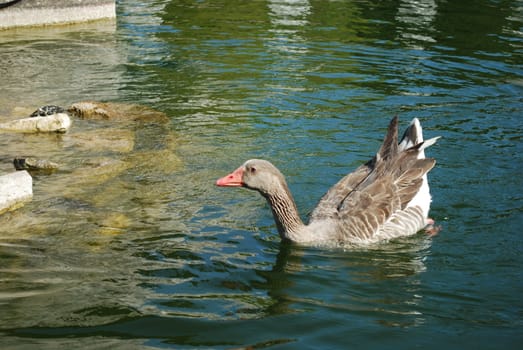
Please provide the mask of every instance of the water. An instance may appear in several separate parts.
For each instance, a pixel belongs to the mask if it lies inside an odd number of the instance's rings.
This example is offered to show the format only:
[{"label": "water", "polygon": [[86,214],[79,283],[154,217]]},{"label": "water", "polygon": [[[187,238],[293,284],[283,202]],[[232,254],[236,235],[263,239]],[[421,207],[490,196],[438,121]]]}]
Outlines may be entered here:
[{"label": "water", "polygon": [[[298,0],[284,1],[118,2],[118,23],[102,22],[82,25],[0,32],[0,116],[12,116],[48,103],[66,106],[81,99],[141,104],[166,113],[172,122],[166,125],[89,122],[76,120],[69,135],[0,135],[0,172],[12,171],[10,160],[17,155],[42,155],[67,166],[61,173],[34,176],[34,200],[19,210],[0,216],[0,343],[5,349],[108,348],[367,348],[515,348],[522,342],[523,304],[519,295],[523,289],[522,190],[522,170],[523,4],[518,1],[451,1],[331,2]],[[398,113],[404,127],[413,116],[421,119],[427,137],[443,136],[427,153],[439,161],[429,176],[434,199],[431,214],[443,229],[434,239],[421,234],[367,249],[354,250],[318,249],[281,245],[269,210],[261,197],[248,191],[215,188],[214,181],[249,158],[262,157],[273,161],[286,174],[300,211],[305,215],[331,184],[376,152],[390,118]],[[134,134],[133,151],[94,149],[75,144],[75,134],[105,129]],[[111,159],[126,163],[118,171],[96,181],[81,176],[92,160]]]}]

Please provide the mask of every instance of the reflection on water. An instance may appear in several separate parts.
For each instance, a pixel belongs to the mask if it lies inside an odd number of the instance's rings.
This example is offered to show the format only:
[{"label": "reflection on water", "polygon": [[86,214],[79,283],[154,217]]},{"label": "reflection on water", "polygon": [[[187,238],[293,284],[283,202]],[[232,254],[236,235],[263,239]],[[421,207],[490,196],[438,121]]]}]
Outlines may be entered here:
[{"label": "reflection on water", "polygon": [[269,1],[269,15],[271,24],[275,27],[290,27],[290,31],[296,33],[297,29],[293,31],[292,27],[297,28],[305,26],[309,24],[307,17],[311,12],[311,7],[309,1],[305,0],[292,1],[278,0],[273,1]]},{"label": "reflection on water", "polygon": [[[375,247],[371,250],[351,251],[349,256],[333,251],[311,251],[282,247],[271,271],[263,271],[259,273],[267,279],[268,295],[279,301],[270,307],[272,312],[287,313],[302,312],[319,306],[334,310],[346,310],[352,313],[374,317],[380,323],[405,327],[423,323],[423,315],[417,310],[422,298],[420,288],[420,274],[426,271],[425,260],[430,252],[431,240],[415,238]],[[311,290],[307,287],[312,278],[318,289]]]},{"label": "reflection on water", "polygon": [[66,105],[72,102],[88,99],[99,100],[114,100],[120,98],[115,84],[123,84],[123,64],[125,56],[116,37],[116,24],[112,21],[100,21],[76,26],[42,27],[37,30],[24,28],[3,31],[0,35],[0,44],[2,48],[0,52],[0,75],[2,79],[2,85],[8,93],[0,97],[0,115],[8,115],[13,107],[29,107],[35,109],[41,105],[52,104]]},{"label": "reflection on water", "polygon": [[[416,41],[420,41],[428,43],[434,43],[437,41],[433,36],[437,34],[433,23],[437,14],[437,5],[435,0],[407,0],[401,2],[398,8],[398,12],[396,16],[396,20],[404,25],[400,27],[399,39],[414,48],[423,48],[423,44],[422,46],[415,45]],[[434,35],[426,35],[432,33]]]},{"label": "reflection on water", "polygon": [[[480,347],[488,342],[511,349],[520,343],[521,300],[513,291],[523,288],[520,270],[523,247],[520,237],[521,207],[521,81],[522,13],[514,0],[499,6],[489,1],[320,2],[303,0],[182,2],[162,0],[151,3],[128,1],[118,3],[118,23],[102,22],[83,25],[0,32],[0,118],[23,117],[40,105],[50,103],[66,106],[81,99],[143,104],[167,114],[168,123],[74,120],[72,130],[64,135],[0,134],[0,173],[14,171],[11,162],[15,156],[40,156],[61,164],[60,172],[34,175],[34,200],[19,210],[0,216],[0,346],[50,348],[62,347],[161,348],[303,348],[403,348]],[[214,180],[247,158],[264,157],[274,161],[286,176],[301,213],[307,213],[329,186],[376,152],[390,116],[399,113],[403,127],[412,117],[420,117],[428,136],[444,136],[429,152],[439,161],[430,178],[434,198],[432,215],[444,230],[433,239],[422,234],[366,249],[324,250],[280,244],[270,211],[262,199],[246,191],[224,191],[213,187]]]}]

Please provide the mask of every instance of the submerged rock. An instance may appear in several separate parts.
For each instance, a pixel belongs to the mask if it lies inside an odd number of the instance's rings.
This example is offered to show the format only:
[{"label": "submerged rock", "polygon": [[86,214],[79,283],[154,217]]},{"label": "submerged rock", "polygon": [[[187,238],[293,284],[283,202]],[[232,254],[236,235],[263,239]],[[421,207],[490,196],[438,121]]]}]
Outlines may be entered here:
[{"label": "submerged rock", "polygon": [[152,122],[167,123],[169,119],[166,114],[144,106],[132,104],[114,103],[106,103],[91,101],[73,103],[68,110],[68,112],[77,117],[82,119],[101,120],[133,121]]},{"label": "submerged rock", "polygon": [[184,165],[178,156],[172,151],[168,149],[164,149],[158,150],[136,152],[130,155],[126,160],[130,161],[137,170],[141,173],[147,174],[152,173],[156,173],[164,175],[170,174],[181,169]]},{"label": "submerged rock", "polygon": [[[70,221],[82,221],[96,232],[107,235],[104,239],[114,234],[124,233],[133,222],[142,222],[143,216],[162,219],[168,217],[172,194],[171,175],[183,169],[183,163],[176,154],[179,143],[178,137],[171,129],[170,120],[165,114],[143,106],[127,104],[91,102],[80,102],[71,106],[67,113],[47,114],[62,111],[58,106],[44,106],[36,110],[19,107],[11,116],[0,121],[0,125],[14,129],[13,124],[18,123],[16,131],[36,133],[32,134],[4,134],[4,144],[9,146],[0,160],[11,171],[12,163],[19,172],[35,176],[49,172],[54,172],[52,177],[38,176],[38,192],[34,197],[34,208],[38,208],[38,214],[23,210],[2,216],[1,227],[8,217],[26,215],[31,222],[42,222],[40,226],[57,227],[63,224],[82,225]],[[43,131],[39,121],[67,115],[69,123],[75,116],[85,120],[76,120],[74,129],[65,134],[35,134],[39,131]],[[71,220],[67,213],[69,209],[77,215]],[[23,228],[22,224],[17,223],[14,229]],[[23,118],[29,115],[33,117],[12,121],[16,118]],[[13,155],[19,155],[13,161]],[[49,160],[58,160],[59,164]]]},{"label": "submerged rock", "polygon": [[93,130],[71,134],[65,139],[66,144],[68,144],[88,150],[93,151],[105,151],[105,150],[122,153],[127,153],[133,151],[135,139],[134,131],[126,129],[101,128],[99,129]]},{"label": "submerged rock", "polygon": [[71,179],[75,185],[82,186],[95,185],[103,183],[117,176],[125,170],[129,168],[130,164],[127,162],[115,159],[105,158],[95,159],[85,163],[83,167],[78,168],[71,172]]},{"label": "submerged rock", "polygon": [[[64,173],[61,183],[62,189],[60,193],[64,198],[85,202],[91,205],[95,202],[94,198],[100,196],[105,197],[105,193],[113,186],[106,184],[112,181],[125,171],[132,165],[127,162],[116,159],[104,158],[91,159],[68,173]],[[109,203],[104,203],[100,207],[106,207]],[[125,192],[119,192],[119,196],[125,195]]]},{"label": "submerged rock", "polygon": [[40,159],[30,157],[26,158],[16,158],[12,161],[16,170],[40,171],[49,172],[53,172],[59,168],[59,164],[44,159]]},{"label": "submerged rock", "polygon": [[60,113],[47,116],[39,116],[20,119],[0,123],[0,130],[26,133],[53,132],[64,133],[71,127],[71,121],[69,117],[66,113]]},{"label": "submerged rock", "polygon": [[99,227],[98,232],[100,234],[104,234],[111,235],[125,233],[125,230],[129,227],[131,223],[131,219],[126,215],[122,213],[115,212],[113,213],[109,213],[97,223]]},{"label": "submerged rock", "polygon": [[22,206],[27,202],[31,200],[33,195],[32,188],[32,176],[26,171],[18,171],[9,174],[0,176],[0,213],[14,210]]}]

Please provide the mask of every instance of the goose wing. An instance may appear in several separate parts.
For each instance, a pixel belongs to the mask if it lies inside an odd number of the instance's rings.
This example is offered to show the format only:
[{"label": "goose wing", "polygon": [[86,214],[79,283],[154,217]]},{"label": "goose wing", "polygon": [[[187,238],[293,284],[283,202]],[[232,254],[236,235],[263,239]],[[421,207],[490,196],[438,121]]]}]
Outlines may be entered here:
[{"label": "goose wing", "polygon": [[390,121],[387,133],[377,155],[367,162],[359,167],[353,172],[348,174],[331,187],[325,195],[321,198],[316,207],[311,214],[310,221],[320,220],[337,217],[340,205],[356,188],[364,186],[365,182],[372,181],[371,174],[375,168],[377,159],[389,159],[392,155],[397,153],[398,147],[397,134],[398,136],[398,119],[397,116]]},{"label": "goose wing", "polygon": [[343,178],[324,195],[311,216],[311,220],[335,219],[338,223],[340,240],[360,239],[365,240],[372,240],[378,236],[385,235],[390,238],[396,236],[407,234],[413,234],[425,226],[425,216],[421,208],[409,205],[420,190],[426,178],[425,174],[435,165],[435,159],[424,158],[424,149],[434,143],[437,138],[423,142],[421,128],[417,119],[413,121],[403,136],[402,141],[398,144],[398,120],[395,116],[391,121],[385,138],[376,156],[368,162]]},{"label": "goose wing", "polygon": [[[388,169],[378,176],[369,185],[353,190],[340,205],[337,212],[341,240],[345,241],[355,239],[366,241],[372,241],[376,238],[392,238],[398,236],[412,234],[423,228],[426,224],[422,209],[417,206],[408,205],[422,187],[423,177],[435,164],[434,159],[415,159],[407,170],[401,171],[396,168]],[[400,170],[411,157],[416,157],[416,152],[411,152],[410,157],[401,156],[397,161],[391,162],[390,167],[398,166]],[[382,164],[377,164],[375,171],[380,168]]]}]

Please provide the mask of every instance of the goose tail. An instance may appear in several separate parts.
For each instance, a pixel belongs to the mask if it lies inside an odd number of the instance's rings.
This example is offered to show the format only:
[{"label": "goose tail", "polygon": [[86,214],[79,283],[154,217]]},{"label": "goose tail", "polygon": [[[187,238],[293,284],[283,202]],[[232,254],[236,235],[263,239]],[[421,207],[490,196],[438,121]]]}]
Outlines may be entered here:
[{"label": "goose tail", "polygon": [[[428,140],[424,141],[422,128],[418,119],[414,118],[406,129],[397,149],[401,152],[414,147],[418,147],[418,159],[425,159],[425,149],[434,144],[440,137],[435,137]],[[432,200],[428,181],[427,174],[424,174],[422,178],[422,184],[418,192],[414,197],[407,205],[407,207],[414,206],[419,206],[422,210],[424,217],[427,219],[430,206]]]},{"label": "goose tail", "polygon": [[409,125],[405,131],[403,135],[399,144],[399,151],[403,151],[412,147],[422,142],[423,142],[423,137],[422,128],[418,118],[414,118]]}]

